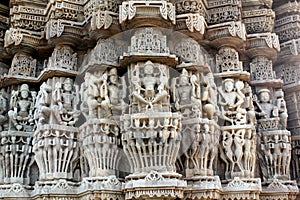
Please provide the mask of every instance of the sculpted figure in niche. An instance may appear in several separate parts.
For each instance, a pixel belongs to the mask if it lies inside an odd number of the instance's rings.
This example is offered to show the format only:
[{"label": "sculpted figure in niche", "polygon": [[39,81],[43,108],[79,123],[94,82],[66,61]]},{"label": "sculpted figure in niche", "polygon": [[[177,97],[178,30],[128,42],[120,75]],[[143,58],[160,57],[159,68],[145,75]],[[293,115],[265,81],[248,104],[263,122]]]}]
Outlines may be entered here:
[{"label": "sculpted figure in niche", "polygon": [[217,97],[216,90],[216,86],[214,82],[213,74],[212,73],[208,73],[207,75],[202,78],[204,79],[203,86],[202,99],[203,108],[203,112],[204,116],[203,117],[207,118],[210,120],[214,119],[215,115],[216,112],[218,108],[216,105],[217,102],[216,97]]},{"label": "sculpted figure in niche", "polygon": [[255,113],[262,118],[264,118],[268,119],[274,117],[278,117],[278,107],[273,105],[271,102],[270,95],[270,90],[266,89],[262,89],[258,91],[259,98],[258,107],[260,110],[260,112]]},{"label": "sculpted figure in niche", "polygon": [[289,141],[289,137],[287,135],[283,135],[281,144],[282,148],[282,174],[289,177],[290,175],[289,171],[290,167],[291,155],[292,147],[290,142]]},{"label": "sculpted figure in niche", "polygon": [[81,94],[82,106],[81,104],[82,110],[83,110],[87,109],[88,111],[82,113],[84,114],[86,118],[93,118],[97,117],[98,107],[99,105],[98,100],[100,97],[99,85],[102,81],[102,80],[99,75],[95,72],[94,73],[86,72],[85,75],[84,79],[85,81],[81,86]]},{"label": "sculpted figure in niche", "polygon": [[78,99],[78,93],[73,91],[74,87],[73,86],[74,83],[72,79],[68,78],[66,78],[61,87],[61,83],[59,82],[56,83],[54,92],[53,93],[53,97],[54,101],[57,105],[53,106],[53,111],[58,123],[62,125],[66,125],[73,126],[78,119],[79,113],[79,112],[76,107],[77,107]]},{"label": "sculpted figure in niche", "polygon": [[35,100],[36,100],[36,93],[35,91],[31,91],[29,90],[29,86],[26,84],[22,84],[19,91],[12,91],[11,102],[11,106],[14,108],[8,112],[8,115],[15,128],[20,131],[21,130],[30,131],[33,129],[34,121],[33,113]]},{"label": "sculpted figure in niche", "polygon": [[175,90],[175,107],[176,109],[181,111],[185,116],[189,116],[193,112],[196,116],[200,117],[201,113],[201,102],[200,98],[201,94],[201,89],[200,85],[198,81],[198,77],[194,74],[190,77],[188,73],[184,68],[179,78],[179,82],[176,89],[176,83],[173,83],[173,90]]},{"label": "sculpted figure in niche", "polygon": [[249,84],[247,82],[243,90],[244,99],[244,103],[242,104],[242,108],[244,108],[246,110],[247,114],[247,123],[250,123],[252,125],[256,125],[256,118],[254,109],[253,100],[252,90]]},{"label": "sculpted figure in niche", "polygon": [[[160,79],[154,75],[154,65],[151,61],[147,61],[144,66],[144,77],[142,78],[141,79],[140,83],[134,83],[137,88],[140,91],[135,91],[133,92],[133,96],[141,103],[145,105],[146,105],[146,110],[153,110],[155,104],[156,104],[162,101],[163,99],[164,98],[168,96],[168,92],[165,90],[165,86],[168,80]],[[161,73],[163,73],[163,69],[160,69]]]},{"label": "sculpted figure in niche", "polygon": [[244,98],[241,94],[240,89],[242,88],[237,88],[237,91],[234,91],[234,80],[229,78],[224,80],[224,88],[225,92],[224,93],[222,90],[218,90],[223,100],[222,102],[220,97],[219,103],[221,106],[221,111],[222,117],[233,125],[240,121],[241,119],[245,114],[245,109],[242,109],[241,106],[244,102]]},{"label": "sculpted figure in niche", "polygon": [[119,81],[119,77],[117,73],[117,69],[116,68],[112,68],[108,73],[108,81],[104,80],[103,84],[107,84],[101,87],[102,90],[101,95],[104,99],[105,100],[101,102],[101,106],[105,108],[105,110],[107,110],[110,115],[120,115],[122,109],[125,105],[123,101],[123,97],[122,92],[123,92],[120,87]]},{"label": "sculpted figure in niche", "polygon": [[40,89],[38,93],[37,98],[35,105],[35,109],[34,118],[36,120],[36,124],[41,125],[47,123],[45,122],[49,122],[50,112],[51,112],[50,105],[51,104],[50,93],[52,90],[51,86],[44,82],[40,87]]},{"label": "sculpted figure in niche", "polygon": [[6,92],[4,88],[2,88],[0,92],[0,131],[2,131],[8,127],[8,118],[6,114],[7,114],[8,108],[8,103],[9,99],[8,101],[9,96],[7,92]]},{"label": "sculpted figure in niche", "polygon": [[285,130],[287,126],[287,120],[288,116],[287,112],[286,103],[284,99],[284,93],[281,88],[280,90],[276,91],[275,93],[276,101],[276,105],[278,109],[278,114],[280,118],[280,123],[282,131],[283,130]]}]

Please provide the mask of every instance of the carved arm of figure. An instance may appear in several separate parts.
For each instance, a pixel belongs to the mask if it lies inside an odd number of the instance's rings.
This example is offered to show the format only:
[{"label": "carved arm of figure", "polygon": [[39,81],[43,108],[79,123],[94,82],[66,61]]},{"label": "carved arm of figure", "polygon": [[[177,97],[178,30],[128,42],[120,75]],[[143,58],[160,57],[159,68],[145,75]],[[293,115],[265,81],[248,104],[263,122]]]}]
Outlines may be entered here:
[{"label": "carved arm of figure", "polygon": [[11,108],[16,108],[17,104],[17,100],[19,93],[19,91],[13,90],[11,96],[11,101],[10,102]]},{"label": "carved arm of figure", "polygon": [[75,91],[74,95],[73,108],[74,111],[78,111],[77,108],[77,106],[80,100],[79,93],[79,86],[78,85],[74,85]]},{"label": "carved arm of figure", "polygon": [[200,84],[196,75],[194,74],[193,74],[190,79],[191,80],[192,88],[193,88],[192,91],[192,96],[195,98],[200,99],[201,97],[201,89]]},{"label": "carved arm of figure", "polygon": [[256,112],[254,113],[260,117],[266,118],[267,116],[267,112],[266,114],[258,101],[258,99],[257,95],[254,94],[252,98],[253,101],[256,105],[259,110],[259,113],[258,111],[254,111]]},{"label": "carved arm of figure", "polygon": [[178,78],[173,78],[171,84],[171,88],[173,96],[172,94],[173,101],[176,103],[174,104],[176,109],[178,110],[180,109],[179,100],[179,94],[177,88],[176,89]]},{"label": "carved arm of figure", "polygon": [[52,96],[54,100],[55,104],[56,102],[58,106],[58,108],[61,112],[64,108],[62,101],[62,97],[61,90],[62,86],[60,82],[57,82],[55,85],[55,89]]},{"label": "carved arm of figure", "polygon": [[229,109],[234,109],[235,108],[239,109],[244,102],[244,100],[243,96],[241,96],[238,92],[236,93],[237,95],[236,94],[237,101],[234,105],[230,106],[229,105]]},{"label": "carved arm of figure", "polygon": [[[221,97],[222,98],[219,98],[218,104],[222,106],[226,106],[229,105],[229,102],[227,101],[223,92],[220,88],[217,88],[218,91]],[[221,99],[225,100],[226,101],[221,101]]]},{"label": "carved arm of figure", "polygon": [[135,87],[135,91],[133,91],[132,95],[136,98],[141,102],[145,104],[146,104],[150,103],[147,101],[141,96],[140,91],[145,91],[145,89],[141,87],[140,83],[139,85],[139,80],[136,80],[134,77],[132,81],[132,82]]}]

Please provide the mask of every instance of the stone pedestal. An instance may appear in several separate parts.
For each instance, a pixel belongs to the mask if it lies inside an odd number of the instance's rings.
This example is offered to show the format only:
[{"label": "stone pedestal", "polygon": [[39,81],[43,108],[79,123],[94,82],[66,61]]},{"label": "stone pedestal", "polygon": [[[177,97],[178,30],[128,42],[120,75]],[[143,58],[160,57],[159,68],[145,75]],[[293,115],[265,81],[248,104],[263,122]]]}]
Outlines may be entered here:
[{"label": "stone pedestal", "polygon": [[64,126],[51,124],[53,125],[43,125],[35,132],[33,152],[35,153],[35,158],[40,171],[40,181],[46,180],[73,179],[74,162],[77,158],[78,154],[78,129],[74,127]]}]

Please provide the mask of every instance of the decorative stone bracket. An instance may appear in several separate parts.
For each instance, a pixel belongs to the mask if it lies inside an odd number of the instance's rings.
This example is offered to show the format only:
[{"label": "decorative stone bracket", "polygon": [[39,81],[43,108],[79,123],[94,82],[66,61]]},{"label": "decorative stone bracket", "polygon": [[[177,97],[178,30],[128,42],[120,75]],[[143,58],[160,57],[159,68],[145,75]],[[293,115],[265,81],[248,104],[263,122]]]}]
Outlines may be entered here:
[{"label": "decorative stone bracket", "polygon": [[128,2],[123,2],[121,6],[120,4],[119,22],[122,23],[126,21],[127,19],[129,20],[133,19],[136,15],[137,14],[137,10],[140,8],[146,7],[147,8],[158,8],[160,13],[162,17],[166,20],[170,19],[174,25],[176,20],[175,15],[175,6],[171,3],[166,2],[168,1],[130,1]]},{"label": "decorative stone bracket", "polygon": [[176,19],[185,19],[185,22],[187,27],[190,32],[199,32],[200,34],[204,34],[207,26],[206,22],[204,17],[197,13],[197,14],[190,13],[188,14],[184,14],[178,15],[177,14]]}]

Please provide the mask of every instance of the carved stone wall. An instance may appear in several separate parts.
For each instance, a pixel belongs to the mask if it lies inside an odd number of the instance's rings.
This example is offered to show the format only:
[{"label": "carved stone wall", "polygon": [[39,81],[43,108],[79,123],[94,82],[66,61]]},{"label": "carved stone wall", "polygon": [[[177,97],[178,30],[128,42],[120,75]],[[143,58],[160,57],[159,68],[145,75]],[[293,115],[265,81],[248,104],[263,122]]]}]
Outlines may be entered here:
[{"label": "carved stone wall", "polygon": [[4,0],[0,4],[0,199],[66,200],[93,199],[110,200],[205,199],[242,200],[247,199],[284,200],[297,198],[300,181],[300,86],[299,81],[300,47],[300,5],[298,1],[260,0],[158,0],[54,0],[48,1]]}]

